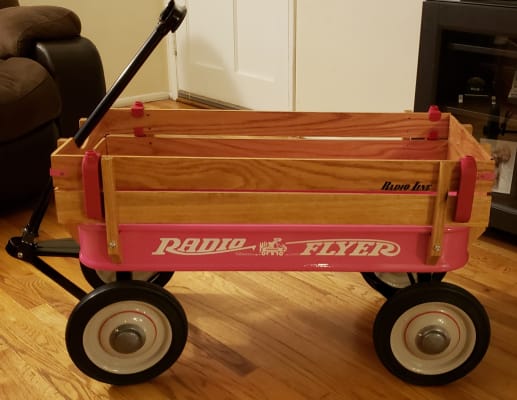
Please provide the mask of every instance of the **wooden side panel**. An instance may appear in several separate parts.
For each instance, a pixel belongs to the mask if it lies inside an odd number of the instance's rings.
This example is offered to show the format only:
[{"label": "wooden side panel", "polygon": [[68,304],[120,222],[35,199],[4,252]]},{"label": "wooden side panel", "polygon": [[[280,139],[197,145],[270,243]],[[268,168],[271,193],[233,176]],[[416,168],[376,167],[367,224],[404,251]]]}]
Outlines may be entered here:
[{"label": "wooden side panel", "polygon": [[82,180],[81,161],[83,157],[82,155],[75,156],[73,155],[66,155],[62,156],[56,157],[53,156],[51,160],[52,168],[56,174],[53,178],[53,183],[55,188],[66,189],[76,189],[82,187]]},{"label": "wooden side panel", "polygon": [[86,216],[84,202],[83,191],[62,190],[57,187],[54,191],[54,195],[57,219],[60,224],[69,228],[73,227],[75,231],[70,231],[73,237],[77,239],[76,225],[78,224],[85,223],[98,224],[99,220],[90,219]]},{"label": "wooden side panel", "polygon": [[[85,151],[76,146],[72,138],[68,138],[64,145],[60,146],[51,156],[51,165],[55,173],[53,180],[54,187],[63,189],[66,188],[78,188],[82,187],[82,162]],[[106,139],[102,138],[94,145],[94,150],[103,155],[107,154]]]},{"label": "wooden side panel", "polygon": [[495,176],[494,173],[495,165],[489,152],[472,136],[472,132],[469,126],[462,125],[455,117],[450,117],[449,137],[448,142],[449,142],[447,160],[458,160],[465,156],[472,156],[476,159],[477,169],[477,174],[476,191],[480,192],[489,193],[492,189]]},{"label": "wooden side panel", "polygon": [[479,162],[485,161],[486,162],[490,162],[491,156],[477,141],[471,134],[464,125],[462,125],[456,118],[450,118],[449,137],[449,148],[448,159],[453,160],[457,160],[464,156],[471,155]]},{"label": "wooden side panel", "polygon": [[430,122],[427,113],[348,113],[326,112],[276,112],[209,110],[147,110],[142,118],[133,118],[129,109],[112,109],[107,113],[102,122],[104,131],[111,134],[122,133],[132,133],[135,127],[144,128],[144,133],[152,135],[159,134],[190,134],[205,135],[209,134],[279,136],[348,136],[425,137],[433,130],[441,138],[446,138],[448,134],[449,114],[444,114],[439,122]]}]

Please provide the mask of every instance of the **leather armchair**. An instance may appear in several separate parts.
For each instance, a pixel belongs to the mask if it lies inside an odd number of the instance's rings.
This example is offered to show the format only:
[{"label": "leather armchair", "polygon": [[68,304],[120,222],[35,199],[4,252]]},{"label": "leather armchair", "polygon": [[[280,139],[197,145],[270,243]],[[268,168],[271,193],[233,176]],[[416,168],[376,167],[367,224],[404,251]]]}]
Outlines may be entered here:
[{"label": "leather armchair", "polygon": [[55,148],[57,138],[73,136],[77,131],[80,118],[88,116],[105,94],[105,83],[101,59],[93,43],[81,35],[81,24],[77,15],[71,11],[61,7],[47,6],[19,6],[18,0],[0,0],[0,213],[13,204],[34,200],[45,185],[49,177],[50,155]]}]

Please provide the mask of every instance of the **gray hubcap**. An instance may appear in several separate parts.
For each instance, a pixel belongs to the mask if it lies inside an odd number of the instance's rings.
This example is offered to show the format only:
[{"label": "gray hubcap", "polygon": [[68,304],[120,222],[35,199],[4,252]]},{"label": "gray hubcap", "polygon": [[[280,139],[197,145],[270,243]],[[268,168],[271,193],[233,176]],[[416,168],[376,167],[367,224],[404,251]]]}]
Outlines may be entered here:
[{"label": "gray hubcap", "polygon": [[438,354],[444,351],[449,345],[451,341],[449,334],[445,330],[438,326],[430,326],[424,328],[420,330],[416,338],[416,343],[419,350],[426,354],[433,355]]},{"label": "gray hubcap", "polygon": [[145,343],[145,334],[138,326],[129,324],[118,326],[111,334],[110,337],[110,344],[114,350],[120,353],[125,354],[133,353],[137,351],[142,348]]}]

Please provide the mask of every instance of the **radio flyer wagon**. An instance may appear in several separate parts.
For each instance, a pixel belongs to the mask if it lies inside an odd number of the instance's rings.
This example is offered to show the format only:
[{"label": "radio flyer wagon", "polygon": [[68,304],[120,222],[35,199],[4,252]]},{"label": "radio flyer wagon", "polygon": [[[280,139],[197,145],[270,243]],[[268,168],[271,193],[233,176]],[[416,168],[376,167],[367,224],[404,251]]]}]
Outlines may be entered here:
[{"label": "radio flyer wagon", "polygon": [[[80,301],[67,321],[66,342],[70,356],[79,369],[94,379],[114,384],[131,384],[151,379],[170,367],[179,358],[187,339],[187,318],[178,300],[163,287],[174,271],[210,270],[269,271],[360,271],[368,282],[388,298],[375,319],[372,338],[380,360],[394,375],[413,384],[442,385],[464,376],[479,364],[489,345],[490,327],[486,312],[476,298],[463,289],[440,281],[446,272],[465,266],[470,244],[480,236],[487,225],[495,167],[489,155],[454,117],[432,108],[429,113],[339,113],[194,110],[145,110],[140,103],[129,109],[109,109],[110,98],[93,113],[74,138],[64,141],[52,156],[52,175],[58,221],[67,227],[80,246],[79,260],[85,277],[96,287],[90,294],[79,293]],[[26,238],[12,238],[9,252],[27,260],[26,250],[39,247]],[[116,95],[123,83],[106,96]],[[169,10],[179,11],[171,1]]]}]

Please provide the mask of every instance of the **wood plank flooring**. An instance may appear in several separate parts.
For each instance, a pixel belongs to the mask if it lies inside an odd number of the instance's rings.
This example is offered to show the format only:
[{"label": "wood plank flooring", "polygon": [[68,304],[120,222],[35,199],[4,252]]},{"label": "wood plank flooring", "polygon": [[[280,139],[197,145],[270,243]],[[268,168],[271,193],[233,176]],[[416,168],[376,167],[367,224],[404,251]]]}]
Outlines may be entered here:
[{"label": "wood plank flooring", "polygon": [[[367,285],[358,273],[196,272],[177,272],[166,288],[177,297],[185,309],[190,325],[189,338],[185,350],[177,363],[158,378],[144,384],[121,387],[107,385],[90,379],[81,373],[70,360],[65,347],[64,334],[67,320],[77,300],[31,266],[7,255],[3,247],[10,237],[18,235],[30,216],[30,209],[21,209],[0,215],[0,381],[0,399],[18,400],[47,399],[112,399],[119,400],[150,399],[249,399],[258,400],[281,399],[369,399],[429,399],[514,400],[517,387],[517,284],[517,249],[515,238],[489,232],[474,244],[468,266],[447,275],[446,281],[458,284],[475,295],[486,307],[492,326],[492,343],[483,361],[472,373],[455,383],[441,387],[415,387],[402,382],[386,371],[375,355],[371,335],[374,318],[384,299]],[[51,258],[47,261],[87,291],[91,290],[81,274],[77,259]],[[55,212],[51,207],[40,230],[40,240],[65,237],[68,233],[55,221]]]}]

